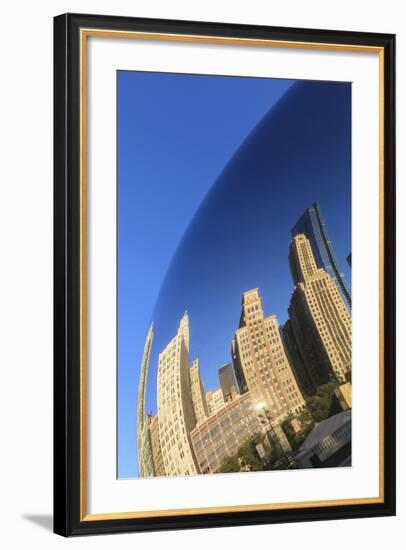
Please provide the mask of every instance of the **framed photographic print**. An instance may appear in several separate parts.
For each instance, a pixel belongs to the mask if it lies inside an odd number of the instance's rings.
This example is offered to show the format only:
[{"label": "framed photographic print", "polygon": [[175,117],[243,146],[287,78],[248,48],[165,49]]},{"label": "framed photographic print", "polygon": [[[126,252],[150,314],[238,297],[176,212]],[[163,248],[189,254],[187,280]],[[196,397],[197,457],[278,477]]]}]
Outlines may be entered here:
[{"label": "framed photographic print", "polygon": [[67,14],[54,18],[55,90],[55,181],[54,476],[54,531],[64,536],[147,530],[222,526],[393,515],[395,511],[395,41],[394,35]]}]

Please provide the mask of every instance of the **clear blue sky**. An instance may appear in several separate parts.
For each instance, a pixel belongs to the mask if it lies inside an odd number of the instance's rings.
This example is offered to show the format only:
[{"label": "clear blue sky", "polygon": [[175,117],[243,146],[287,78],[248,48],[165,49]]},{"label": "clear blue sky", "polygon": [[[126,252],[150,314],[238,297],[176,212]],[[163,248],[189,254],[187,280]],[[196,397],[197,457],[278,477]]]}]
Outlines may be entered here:
[{"label": "clear blue sky", "polygon": [[291,228],[306,207],[316,200],[320,202],[341,267],[350,283],[350,274],[345,258],[351,248],[351,191],[350,84],[300,82],[269,79],[133,72],[119,71],[118,77],[118,477],[137,476],[136,441],[136,405],[139,369],[145,338],[150,321],[154,319],[155,333],[147,391],[147,409],[156,412],[157,355],[174,335],[184,309],[190,313],[191,355],[199,357],[206,390],[218,386],[217,369],[230,359],[230,343],[239,320],[241,292],[259,286],[267,315],[276,313],[281,323],[286,320],[292,284],[287,258]]}]

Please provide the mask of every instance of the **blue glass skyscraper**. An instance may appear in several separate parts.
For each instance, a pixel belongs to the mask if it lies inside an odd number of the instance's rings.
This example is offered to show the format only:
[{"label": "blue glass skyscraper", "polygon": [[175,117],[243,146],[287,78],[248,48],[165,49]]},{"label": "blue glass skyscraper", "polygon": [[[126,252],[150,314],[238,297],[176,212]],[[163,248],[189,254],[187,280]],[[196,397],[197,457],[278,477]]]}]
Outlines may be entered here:
[{"label": "blue glass skyscraper", "polygon": [[348,309],[351,310],[351,296],[345,281],[344,275],[340,270],[338,261],[334,253],[333,247],[327,231],[326,225],[319,204],[315,201],[311,207],[307,208],[292,230],[292,238],[299,234],[304,234],[310,241],[315,259],[318,267],[323,269],[331,276],[337,287]]}]

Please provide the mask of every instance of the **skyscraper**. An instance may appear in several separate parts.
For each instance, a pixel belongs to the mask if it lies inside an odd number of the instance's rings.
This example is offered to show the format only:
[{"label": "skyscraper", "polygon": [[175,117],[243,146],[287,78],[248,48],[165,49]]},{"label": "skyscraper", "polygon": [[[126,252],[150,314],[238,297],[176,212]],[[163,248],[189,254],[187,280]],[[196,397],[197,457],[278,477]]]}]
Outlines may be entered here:
[{"label": "skyscraper", "polygon": [[150,415],[149,417],[150,437],[154,470],[154,476],[165,476],[166,474],[164,466],[159,437],[159,430],[158,415]]},{"label": "skyscraper", "polygon": [[315,386],[328,381],[329,377],[335,376],[338,381],[344,382],[347,374],[351,369],[351,316],[337,287],[328,273],[317,266],[309,239],[302,233],[293,238],[290,247],[289,260],[294,281],[296,285],[291,298],[289,313],[295,339],[299,347],[301,357],[305,364],[307,373]]},{"label": "skyscraper", "polygon": [[223,395],[221,388],[218,388],[214,391],[209,390],[206,394],[206,399],[208,410],[209,416],[219,411],[223,407],[225,403]]},{"label": "skyscraper", "polygon": [[307,396],[313,395],[316,389],[307,371],[306,364],[301,355],[301,351],[296,339],[291,320],[289,318],[281,329],[283,343],[296,378],[303,394]]},{"label": "skyscraper", "polygon": [[208,415],[208,411],[205,393],[200,373],[199,360],[195,359],[192,364],[192,366],[190,369],[190,377],[192,397],[196,421],[198,424],[206,419]]},{"label": "skyscraper", "polygon": [[268,411],[274,425],[280,423],[290,414],[299,414],[304,408],[304,400],[293,373],[283,345],[276,316],[264,317],[262,302],[257,288],[243,293],[242,308],[239,327],[235,333],[234,352],[238,368],[242,369],[254,407],[264,406]]},{"label": "skyscraper", "polygon": [[238,350],[236,338],[234,337],[231,344],[231,354],[236,380],[238,385],[239,393],[242,394],[246,393],[248,390],[247,383],[245,378],[243,369],[241,364],[240,357]]},{"label": "skyscraper", "polygon": [[237,393],[237,387],[233,371],[232,364],[228,363],[219,368],[219,375],[220,385],[223,395],[224,401],[228,402],[232,400],[236,397]]},{"label": "skyscraper", "polygon": [[159,355],[158,366],[158,425],[162,456],[166,475],[188,475],[197,473],[197,467],[190,440],[190,433],[196,424],[192,395],[189,371],[189,321],[188,316],[186,312],[182,318],[176,335]]},{"label": "skyscraper", "polygon": [[154,469],[149,428],[149,419],[146,413],[146,407],[145,402],[147,378],[148,373],[153,336],[153,323],[152,323],[146,337],[141,365],[138,391],[137,414],[137,437],[138,467],[140,477],[149,477],[154,475]]},{"label": "skyscraper", "polygon": [[[292,238],[299,234],[303,234],[309,239],[313,252],[317,267],[324,269],[330,276],[333,281],[336,285],[345,304],[350,311],[351,309],[351,297],[343,274],[340,270],[338,261],[335,255],[333,248],[321,210],[320,205],[315,201],[311,207],[307,208],[292,230]],[[295,277],[295,274],[292,272],[295,284],[298,282]]]}]

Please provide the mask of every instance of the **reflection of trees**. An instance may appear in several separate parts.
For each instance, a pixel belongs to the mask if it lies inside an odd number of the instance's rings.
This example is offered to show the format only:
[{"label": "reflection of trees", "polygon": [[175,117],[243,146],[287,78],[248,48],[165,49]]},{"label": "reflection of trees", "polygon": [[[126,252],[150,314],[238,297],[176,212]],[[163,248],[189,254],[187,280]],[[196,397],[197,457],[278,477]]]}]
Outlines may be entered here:
[{"label": "reflection of trees", "polygon": [[[263,435],[257,434],[251,438],[244,442],[239,448],[236,453],[227,456],[223,459],[218,472],[223,473],[246,471],[262,471],[266,469],[271,457],[271,451],[268,443]],[[261,446],[265,453],[261,459],[257,446]]]},{"label": "reflection of trees", "polygon": [[334,392],[339,385],[336,381],[331,381],[318,387],[315,395],[306,399],[306,405],[311,416],[314,422],[319,422],[329,417],[342,411]]},{"label": "reflection of trees", "polygon": [[291,422],[294,417],[290,415],[282,424],[283,429],[291,445],[293,451],[297,451],[316,424],[342,411],[342,408],[335,394],[335,390],[340,386],[336,381],[331,381],[327,383],[319,386],[313,396],[306,398],[306,409],[298,418],[301,427],[301,431],[295,432]]},{"label": "reflection of trees", "polygon": [[[315,424],[312,417],[307,409],[297,417],[294,417],[291,415],[282,423],[282,427],[290,444],[292,448],[292,451],[296,451],[301,445],[309,434],[313,428]],[[291,423],[294,418],[297,418],[300,424],[300,431],[295,431]]]}]

